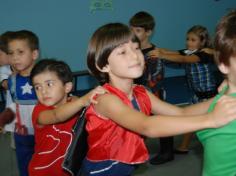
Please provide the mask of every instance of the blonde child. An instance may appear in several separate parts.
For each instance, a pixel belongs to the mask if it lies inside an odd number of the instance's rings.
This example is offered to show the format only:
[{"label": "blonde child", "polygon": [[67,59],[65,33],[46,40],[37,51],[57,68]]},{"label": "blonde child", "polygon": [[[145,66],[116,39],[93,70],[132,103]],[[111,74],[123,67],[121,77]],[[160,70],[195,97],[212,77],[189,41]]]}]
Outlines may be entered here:
[{"label": "blonde child", "polygon": [[[235,134],[236,122],[232,120],[232,122],[218,129],[208,129],[197,132],[197,136],[203,145],[204,149],[203,171],[202,174],[204,176],[230,176],[236,175],[236,165],[235,161],[236,159]],[[236,9],[222,18],[217,26],[215,39],[216,61],[218,65],[220,71],[225,75],[228,82],[228,86],[223,89],[215,98],[210,106],[208,112],[212,112],[215,108],[216,104],[223,95],[227,95],[231,96],[235,98],[236,96],[236,74],[235,70],[236,62],[236,33],[235,29],[236,25]]]},{"label": "blonde child", "polygon": [[[208,31],[204,26],[199,25],[195,25],[190,28],[187,32],[186,37],[186,49],[178,51],[173,51],[165,49],[157,49],[149,53],[150,57],[157,56],[170,61],[181,63],[185,63],[186,69],[187,83],[188,81],[189,86],[193,93],[190,102],[193,104],[200,102],[215,96],[217,93],[217,83],[215,74],[217,69],[214,62],[213,49],[211,49],[211,43]],[[187,154],[189,150],[188,150],[193,133],[189,133],[184,135],[183,140],[179,147],[175,151],[176,154]]]},{"label": "blonde child", "polygon": [[[184,108],[180,108],[167,103],[161,100],[141,86],[133,84],[133,80],[141,76],[144,68],[144,58],[140,48],[138,40],[126,25],[118,23],[111,23],[103,26],[96,30],[89,43],[87,58],[88,67],[92,74],[97,77],[101,83],[106,83],[102,86],[110,93],[99,95],[95,99],[99,102],[94,105],[90,105],[86,113],[88,137],[89,150],[83,164],[83,174],[86,176],[90,175],[97,176],[118,176],[131,175],[134,168],[135,164],[144,163],[149,159],[148,152],[141,135],[152,137],[161,137],[170,136],[206,128],[215,128],[223,125],[236,118],[234,108],[236,101],[229,97],[224,97],[217,103],[217,107],[213,112],[206,114],[207,109],[211,102],[211,100]],[[150,113],[159,115],[148,117]],[[178,117],[174,116],[186,116],[186,118]]]},{"label": "blonde child", "polygon": [[[76,98],[75,96],[69,96],[73,86],[72,83],[73,76],[69,67],[66,63],[52,59],[45,59],[39,61],[32,70],[31,75],[31,79],[37,95],[39,103],[35,106],[32,117],[33,126],[35,131],[35,151],[29,165],[29,176],[42,176],[51,175],[66,176],[70,174],[62,168],[62,163],[67,150],[73,138],[72,132],[71,130],[77,120],[78,114],[76,114],[81,108],[89,104],[90,100],[94,93],[102,92],[98,89],[94,89],[97,91],[92,91],[80,98]],[[67,103],[68,107],[74,106],[74,109],[69,111],[70,114],[64,115],[63,107],[61,110],[60,106]]]}]

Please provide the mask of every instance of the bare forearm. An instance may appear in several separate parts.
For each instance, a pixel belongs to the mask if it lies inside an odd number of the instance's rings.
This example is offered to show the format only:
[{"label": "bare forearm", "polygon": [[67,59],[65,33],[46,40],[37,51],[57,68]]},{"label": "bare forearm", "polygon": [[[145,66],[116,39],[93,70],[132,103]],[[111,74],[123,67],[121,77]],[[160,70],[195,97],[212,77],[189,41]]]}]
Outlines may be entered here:
[{"label": "bare forearm", "polygon": [[178,54],[171,54],[167,53],[163,53],[159,55],[162,57],[160,58],[164,58],[162,59],[174,62],[181,63],[185,62],[186,58],[185,60],[185,56]]},{"label": "bare forearm", "polygon": [[69,102],[67,103],[62,106],[58,107],[59,108],[54,109],[55,114],[57,119],[59,119],[59,121],[64,121],[68,119],[78,112],[80,110],[85,106],[85,103],[84,103],[82,98],[79,98],[71,102]]},{"label": "bare forearm", "polygon": [[192,117],[194,116],[184,118],[178,117],[166,117],[168,116],[150,117],[150,119],[145,124],[146,128],[144,128],[143,135],[150,137],[163,137],[177,135],[195,131],[200,130],[206,128],[213,128],[214,124],[209,120],[210,114],[206,115],[198,116]]},{"label": "bare forearm", "polygon": [[81,98],[68,102],[60,106],[59,106],[52,110],[48,110],[44,111],[39,114],[38,123],[42,125],[51,124],[62,122],[66,121],[67,120],[72,117],[81,109],[85,106],[85,104],[82,98]]},{"label": "bare forearm", "polygon": [[213,98],[209,99],[206,101],[199,103],[191,105],[189,105],[185,107],[182,108],[182,113],[186,115],[199,115],[207,113],[207,111],[209,107],[213,100]]}]

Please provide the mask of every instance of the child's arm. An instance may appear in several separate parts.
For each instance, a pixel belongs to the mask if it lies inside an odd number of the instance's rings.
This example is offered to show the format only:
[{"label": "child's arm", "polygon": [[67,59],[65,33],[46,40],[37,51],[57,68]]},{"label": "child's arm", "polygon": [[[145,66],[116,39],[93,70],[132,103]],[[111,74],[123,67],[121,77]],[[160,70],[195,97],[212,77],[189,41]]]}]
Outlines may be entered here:
[{"label": "child's arm", "polygon": [[183,107],[176,106],[166,102],[160,99],[151,93],[149,92],[147,92],[151,101],[152,107],[151,106],[152,112],[153,114],[170,115],[178,116],[193,115],[201,115],[207,113],[207,111],[213,99],[214,98],[208,99],[208,100],[201,103],[193,104],[195,105],[190,105]]},{"label": "child's arm", "polygon": [[[182,109],[166,103],[161,108],[165,108],[165,112],[169,111],[171,115],[158,115],[149,117],[144,114],[137,111],[129,107],[120,100],[120,99],[113,95],[106,94],[98,97],[98,102],[100,103],[94,105],[97,112],[102,115],[106,117],[111,119],[120,125],[128,129],[144,135],[150,137],[156,137],[171,136],[189,132],[198,130],[206,128],[215,128],[223,125],[236,118],[236,109],[234,108],[236,105],[236,101],[232,98],[228,97],[220,98],[222,99],[218,102],[214,111],[208,114],[202,115],[186,115],[185,118],[173,116],[174,112],[175,114],[183,116],[184,112],[189,113],[197,111],[195,106],[191,111],[188,107],[186,111]],[[205,105],[202,104],[197,107],[204,107],[209,104],[205,102]]]},{"label": "child's arm", "polygon": [[2,132],[5,125],[12,122],[13,121],[15,117],[15,113],[13,112],[11,108],[6,108],[5,110],[0,113],[0,133]]},{"label": "child's arm", "polygon": [[37,121],[39,125],[55,124],[56,123],[63,122],[69,119],[70,118],[80,110],[84,107],[90,104],[90,102],[95,104],[98,102],[94,100],[93,99],[94,95],[99,94],[104,94],[105,92],[105,90],[101,87],[99,86],[85,95],[79,98],[73,98],[71,102],[68,102],[52,110],[50,110],[42,111],[39,115]]},{"label": "child's arm", "polygon": [[163,59],[166,60],[174,62],[183,63],[195,63],[201,60],[200,59],[198,56],[197,56],[193,54],[194,55],[181,55],[179,52],[175,51],[171,51],[166,49],[156,48],[156,49],[149,52],[148,55],[151,57],[158,57]]},{"label": "child's arm", "polygon": [[205,53],[213,55],[215,52],[215,50],[211,48],[204,48],[200,51],[206,52]]}]

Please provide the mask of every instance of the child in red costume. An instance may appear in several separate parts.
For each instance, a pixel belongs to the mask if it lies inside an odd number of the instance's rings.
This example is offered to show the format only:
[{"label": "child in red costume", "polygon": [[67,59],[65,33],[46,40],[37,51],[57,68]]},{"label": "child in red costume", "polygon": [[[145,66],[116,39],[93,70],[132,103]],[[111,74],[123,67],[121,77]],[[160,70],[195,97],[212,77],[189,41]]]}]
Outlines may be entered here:
[{"label": "child in red costume", "polygon": [[[108,93],[96,96],[97,104],[90,105],[86,113],[88,137],[89,150],[83,164],[83,174],[86,176],[126,176],[131,175],[135,167],[135,164],[142,163],[148,160],[148,152],[146,148],[141,134],[150,137],[159,137],[170,136],[206,128],[215,128],[225,124],[232,120],[236,117],[232,109],[228,109],[226,105],[232,108],[236,105],[236,101],[229,97],[224,97],[219,103],[215,112],[207,114],[205,114],[212,100],[182,108],[167,103],[161,100],[143,87],[134,84],[133,80],[141,76],[143,72],[144,64],[144,59],[138,40],[126,25],[118,23],[111,23],[103,26],[96,30],[89,43],[87,58],[88,67],[93,75],[96,76]],[[148,117],[150,113],[159,115]],[[224,117],[220,116],[224,113]]]},{"label": "child in red costume", "polygon": [[[36,64],[31,73],[31,79],[37,95],[39,102],[34,109],[32,121],[35,132],[35,151],[29,166],[29,176],[47,176],[45,175],[65,176],[69,175],[61,166],[62,163],[67,150],[72,141],[73,137],[71,130],[78,116],[76,114],[79,110],[90,102],[90,98],[94,93],[94,90],[80,98],[73,97],[68,95],[72,89],[72,74],[68,65],[61,61],[57,61],[52,59],[45,59]],[[63,104],[68,102],[73,102],[75,111],[70,111],[70,114],[65,115],[60,107]],[[95,91],[97,94],[100,91]],[[69,107],[70,103],[68,103]]]}]

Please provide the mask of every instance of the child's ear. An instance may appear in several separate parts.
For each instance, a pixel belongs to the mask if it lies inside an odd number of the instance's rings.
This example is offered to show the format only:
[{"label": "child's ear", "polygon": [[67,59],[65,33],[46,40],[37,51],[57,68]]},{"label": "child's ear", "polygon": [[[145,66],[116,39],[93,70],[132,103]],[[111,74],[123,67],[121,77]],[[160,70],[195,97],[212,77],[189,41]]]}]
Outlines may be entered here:
[{"label": "child's ear", "polygon": [[66,93],[70,93],[73,87],[73,83],[71,82],[67,82],[65,85],[65,91]]},{"label": "child's ear", "polygon": [[147,30],[146,32],[147,36],[151,36],[153,31],[151,30]]},{"label": "child's ear", "polygon": [[104,66],[101,68],[96,64],[96,68],[100,71],[105,73],[106,71],[106,73],[109,72],[110,69],[108,64]]},{"label": "child's ear", "polygon": [[34,52],[32,53],[33,55],[33,59],[36,60],[39,56],[39,50],[36,49],[32,51]]},{"label": "child's ear", "polygon": [[225,65],[224,63],[220,63],[218,66],[219,70],[224,74],[228,74],[229,72],[229,66]]}]

